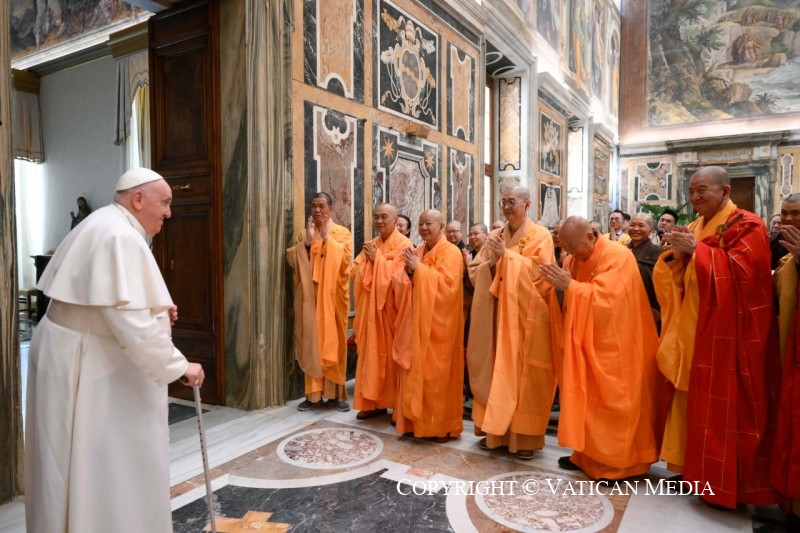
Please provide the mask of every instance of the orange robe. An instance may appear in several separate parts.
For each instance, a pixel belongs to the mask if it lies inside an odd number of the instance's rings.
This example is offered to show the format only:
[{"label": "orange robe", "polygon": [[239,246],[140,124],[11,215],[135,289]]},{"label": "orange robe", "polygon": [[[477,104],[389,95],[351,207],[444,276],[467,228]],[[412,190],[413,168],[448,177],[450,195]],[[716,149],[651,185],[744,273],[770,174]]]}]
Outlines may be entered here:
[{"label": "orange robe", "polygon": [[367,411],[382,408],[394,409],[397,389],[397,366],[392,356],[397,316],[397,306],[392,283],[392,273],[397,264],[405,265],[402,256],[402,249],[414,247],[410,240],[395,229],[385,242],[380,236],[372,240],[378,249],[374,261],[368,260],[363,252],[355,259],[352,273],[356,303],[354,325],[358,355],[355,384],[354,408]]},{"label": "orange robe", "polygon": [[346,336],[349,307],[349,272],[352,259],[352,239],[349,229],[333,223],[325,244],[321,238],[313,241],[308,252],[305,248],[302,235],[297,238],[295,246],[287,250],[287,260],[293,270],[295,327],[294,332],[298,364],[305,374],[305,393],[309,400],[315,402],[322,398],[347,400],[345,385],[347,356]]},{"label": "orange robe", "polygon": [[399,434],[412,433],[417,437],[458,437],[463,429],[463,375],[464,369],[463,346],[463,257],[458,248],[442,237],[430,251],[425,251],[425,243],[414,251],[421,261],[414,273],[413,280],[407,275],[404,267],[396,268],[393,280],[398,304],[397,334],[393,348],[393,354],[400,367],[399,391],[396,406],[396,429]]},{"label": "orange robe", "polygon": [[765,225],[755,214],[737,208],[730,201],[710,220],[700,217],[688,226],[694,233],[697,244],[694,255],[675,260],[672,251],[664,251],[654,269],[653,280],[662,311],[662,333],[657,357],[659,369],[674,390],[669,407],[661,455],[671,469],[683,473],[684,480],[710,486],[715,495],[703,494],[702,498],[711,503],[732,508],[738,503],[765,505],[777,502],[777,496],[768,484],[769,457],[774,427],[774,399],[778,369],[776,338],[769,338],[774,325],[770,267],[769,241]]},{"label": "orange robe", "polygon": [[472,414],[476,435],[486,435],[487,446],[493,448],[508,446],[510,452],[541,449],[544,445],[544,436],[549,420],[555,389],[555,383],[550,336],[550,314],[547,301],[551,287],[545,283],[538,270],[538,265],[555,263],[552,236],[546,228],[527,220],[512,236],[509,226],[491,233],[502,232],[506,245],[506,251],[493,270],[488,266],[489,250],[485,245],[468,267],[469,276],[474,288],[467,356],[471,389],[474,397]]},{"label": "orange robe", "polygon": [[659,398],[660,380],[655,359],[658,339],[648,299],[635,258],[626,247],[605,239],[598,239],[589,258],[584,261],[571,256],[565,260],[565,268],[569,270],[573,279],[564,292],[563,306],[559,306],[555,291],[549,296],[553,316],[553,341],[561,404],[558,434],[559,444],[574,450],[571,460],[592,478],[620,479],[645,473],[658,458],[659,443],[657,436],[659,427],[656,405]]},{"label": "orange robe", "polygon": [[770,479],[774,487],[782,494],[792,499],[791,512],[796,515],[800,515],[800,340],[797,336],[800,332],[800,314],[797,309],[800,287],[798,271],[793,255],[789,254],[782,259],[774,274],[774,286],[779,305],[780,352],[783,358],[783,371],[776,433],[772,453],[771,474]]}]

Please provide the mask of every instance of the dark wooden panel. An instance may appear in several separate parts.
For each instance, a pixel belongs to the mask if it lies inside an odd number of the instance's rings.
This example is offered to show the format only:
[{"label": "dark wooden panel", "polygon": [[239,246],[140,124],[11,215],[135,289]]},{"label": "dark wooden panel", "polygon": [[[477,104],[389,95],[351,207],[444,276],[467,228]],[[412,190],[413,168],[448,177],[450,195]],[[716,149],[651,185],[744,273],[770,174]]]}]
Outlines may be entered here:
[{"label": "dark wooden panel", "polygon": [[209,5],[205,2],[191,4],[174,9],[159,13],[150,19],[149,35],[150,41],[150,48],[158,48],[166,46],[172,46],[185,40],[200,35],[208,35],[212,29],[209,23]]},{"label": "dark wooden panel", "polygon": [[730,200],[738,207],[753,212],[755,211],[755,177],[743,177],[731,179],[731,187]]},{"label": "dark wooden panel", "polygon": [[173,177],[165,176],[166,180],[172,189],[173,199],[173,205],[194,201],[202,201],[214,197],[213,177],[209,174],[204,174],[195,176],[185,176]]}]

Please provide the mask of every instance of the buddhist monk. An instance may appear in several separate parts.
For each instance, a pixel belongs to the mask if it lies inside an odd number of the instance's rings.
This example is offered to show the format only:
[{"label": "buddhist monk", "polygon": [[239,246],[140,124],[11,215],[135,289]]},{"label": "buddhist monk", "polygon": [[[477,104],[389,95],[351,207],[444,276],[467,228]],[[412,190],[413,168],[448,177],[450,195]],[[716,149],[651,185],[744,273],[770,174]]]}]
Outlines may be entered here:
[{"label": "buddhist monk", "polygon": [[580,469],[594,479],[616,480],[646,473],[658,457],[656,404],[658,400],[659,378],[655,357],[658,339],[644,286],[639,275],[636,259],[627,249],[597,235],[584,218],[572,216],[566,219],[559,234],[561,245],[569,254],[562,269],[555,263],[539,267],[544,277],[558,291],[563,292],[563,305],[554,290],[549,301],[553,316],[553,340],[561,406],[558,433],[559,444],[574,449],[573,455],[559,458],[559,465],[566,469]]},{"label": "buddhist monk", "polygon": [[800,531],[800,344],[798,336],[800,329],[798,307],[798,292],[800,288],[798,270],[800,263],[800,194],[792,194],[783,201],[781,212],[780,242],[789,252],[781,261],[774,275],[774,286],[779,305],[780,352],[783,358],[783,371],[775,441],[773,446],[771,480],[774,487],[791,501],[786,502],[787,520],[787,531]]},{"label": "buddhist monk", "polygon": [[699,217],[687,227],[677,226],[663,234],[662,244],[665,248],[654,269],[653,281],[661,307],[662,331],[657,359],[660,370],[674,389],[668,412],[661,457],[672,471],[682,472],[683,480],[710,486],[714,495],[705,494],[700,497],[708,503],[734,509],[737,503],[764,505],[776,503],[777,499],[768,482],[771,428],[768,423],[779,372],[778,349],[770,347],[770,329],[774,320],[769,244],[766,226],[759,217],[735,206],[730,199],[730,179],[724,168],[711,166],[700,169],[690,178],[689,199]]},{"label": "buddhist monk", "polygon": [[333,200],[327,193],[319,192],[311,198],[311,215],[303,232],[297,237],[295,246],[287,250],[287,259],[293,271],[294,286],[295,338],[298,364],[305,375],[305,399],[297,408],[302,411],[322,406],[324,398],[339,411],[349,411],[345,386],[347,353],[345,337],[349,307],[349,272],[352,259],[352,238],[348,229],[333,222],[331,215],[333,211]]},{"label": "buddhist monk", "polygon": [[373,213],[373,227],[380,235],[365,243],[362,251],[355,260],[352,273],[356,303],[354,326],[358,355],[355,384],[354,407],[359,410],[357,419],[365,419],[386,413],[388,409],[394,409],[397,390],[397,365],[392,358],[392,350],[396,328],[397,308],[391,277],[396,263],[403,262],[402,249],[412,247],[411,241],[396,228],[397,210],[395,206],[385,203],[377,206]]},{"label": "buddhist monk", "polygon": [[463,259],[458,248],[445,239],[443,217],[437,210],[428,210],[420,214],[418,228],[424,243],[415,249],[403,248],[403,267],[394,271],[395,294],[398,301],[398,329],[393,348],[394,356],[400,367],[399,390],[395,413],[396,429],[399,434],[433,438],[437,443],[458,437],[463,429],[462,415],[463,351],[462,285]]},{"label": "buddhist monk", "polygon": [[520,459],[530,460],[535,450],[542,448],[554,396],[555,384],[550,337],[550,315],[547,301],[551,287],[543,281],[537,266],[554,262],[553,242],[550,232],[526,217],[531,203],[529,190],[519,186],[504,191],[500,205],[507,222],[504,228],[492,231],[485,245],[468,267],[469,277],[474,287],[467,355],[471,388],[474,398],[472,413],[476,435],[486,437],[478,443],[482,449],[506,448]]}]

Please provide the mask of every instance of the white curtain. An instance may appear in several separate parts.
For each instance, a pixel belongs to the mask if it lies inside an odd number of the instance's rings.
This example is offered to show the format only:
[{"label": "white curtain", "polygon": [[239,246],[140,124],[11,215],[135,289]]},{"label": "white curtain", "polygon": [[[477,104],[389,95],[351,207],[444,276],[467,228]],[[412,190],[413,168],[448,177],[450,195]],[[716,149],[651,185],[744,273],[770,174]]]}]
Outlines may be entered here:
[{"label": "white curtain", "polygon": [[15,158],[36,162],[44,162],[43,138],[38,94],[15,89],[11,92],[13,101],[12,132],[13,154]]},{"label": "white curtain", "polygon": [[35,266],[31,256],[46,253],[44,249],[43,212],[41,202],[44,197],[44,182],[41,171],[41,165],[20,159],[15,159],[15,187],[17,238],[18,285],[20,289],[33,288],[36,282],[35,275]]},{"label": "white curtain", "polygon": [[117,58],[117,101],[115,121],[115,144],[125,144],[124,159],[123,165],[125,170],[136,167],[150,167],[150,117],[148,51],[143,51],[123,57]]}]

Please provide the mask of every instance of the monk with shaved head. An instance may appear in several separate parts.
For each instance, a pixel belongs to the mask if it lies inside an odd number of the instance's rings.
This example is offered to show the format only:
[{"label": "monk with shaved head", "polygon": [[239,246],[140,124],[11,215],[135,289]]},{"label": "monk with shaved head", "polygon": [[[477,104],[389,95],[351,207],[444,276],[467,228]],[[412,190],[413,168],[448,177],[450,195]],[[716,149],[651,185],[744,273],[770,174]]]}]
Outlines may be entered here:
[{"label": "monk with shaved head", "polygon": [[508,224],[491,232],[486,243],[467,268],[474,289],[467,354],[471,390],[474,396],[472,414],[476,435],[485,436],[479,443],[481,450],[506,449],[522,460],[532,460],[535,450],[542,449],[555,391],[555,378],[550,341],[550,315],[547,302],[551,288],[543,281],[537,266],[554,262],[553,241],[549,230],[530,220],[527,215],[531,202],[529,189],[518,186],[504,191],[499,205]]},{"label": "monk with shaved head", "polygon": [[658,340],[647,297],[634,256],[625,247],[599,236],[585,219],[573,216],[565,220],[559,233],[560,244],[569,255],[561,269],[554,261],[539,268],[543,276],[555,289],[550,298],[553,321],[553,341],[561,407],[558,431],[559,444],[574,449],[572,455],[559,458],[559,467],[570,470],[581,470],[594,479],[616,480],[646,473],[658,457],[659,444],[657,436],[659,425],[656,409],[658,400],[659,380],[655,357]]},{"label": "monk with shaved head", "polygon": [[358,410],[357,419],[364,419],[386,413],[388,409],[394,409],[397,390],[398,367],[392,356],[398,308],[392,283],[392,272],[403,262],[402,250],[412,246],[411,241],[396,229],[397,209],[392,204],[382,203],[373,210],[373,228],[378,232],[378,236],[364,244],[363,250],[355,259],[352,274],[356,305],[354,325],[358,355],[355,383],[354,406]]},{"label": "monk with shaved head", "polygon": [[736,206],[730,199],[730,178],[724,168],[713,166],[696,171],[689,181],[689,200],[700,217],[686,227],[677,226],[664,233],[661,243],[667,251],[660,256],[653,273],[654,284],[661,307],[662,329],[658,358],[659,368],[674,389],[668,413],[661,457],[672,471],[682,473],[683,480],[710,486],[714,494],[700,497],[709,503],[735,509],[737,503],[766,505],[777,502],[767,477],[773,428],[770,424],[779,371],[778,350],[770,345],[770,330],[773,320],[773,299],[768,231],[761,218]]},{"label": "monk with shaved head", "polygon": [[396,429],[399,434],[433,438],[440,443],[458,437],[463,429],[462,412],[462,390],[464,369],[462,300],[463,296],[463,258],[458,248],[446,240],[442,215],[438,210],[427,210],[420,215],[418,225],[420,237],[425,242],[415,249],[408,247],[403,249],[403,263],[394,271],[395,296],[398,303],[397,332],[393,347],[393,355],[400,368],[399,391],[395,410]]}]

